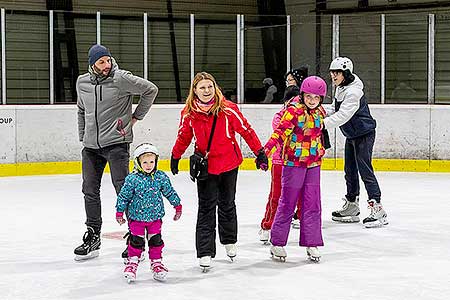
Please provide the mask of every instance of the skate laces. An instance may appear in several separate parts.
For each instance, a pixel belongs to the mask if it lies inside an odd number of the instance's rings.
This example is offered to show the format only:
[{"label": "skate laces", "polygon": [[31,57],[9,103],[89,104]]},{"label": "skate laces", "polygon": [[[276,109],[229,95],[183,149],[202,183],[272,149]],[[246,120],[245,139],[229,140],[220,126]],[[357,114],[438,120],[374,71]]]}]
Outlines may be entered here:
[{"label": "skate laces", "polygon": [[136,273],[138,265],[138,262],[136,262],[130,259],[128,259],[127,264],[124,271],[127,272],[129,272]]},{"label": "skate laces", "polygon": [[376,218],[377,214],[382,210],[382,208],[381,204],[379,204],[373,201],[371,201],[368,203],[368,207],[371,211],[369,217],[374,218]]},{"label": "skate laces", "polygon": [[94,232],[93,231],[88,229],[84,234],[83,237],[83,242],[87,244],[89,242],[92,240],[94,236]]},{"label": "skate laces", "polygon": [[163,264],[161,261],[153,261],[151,264],[152,271],[156,273],[157,273],[164,272],[162,271],[168,272],[168,270]]}]

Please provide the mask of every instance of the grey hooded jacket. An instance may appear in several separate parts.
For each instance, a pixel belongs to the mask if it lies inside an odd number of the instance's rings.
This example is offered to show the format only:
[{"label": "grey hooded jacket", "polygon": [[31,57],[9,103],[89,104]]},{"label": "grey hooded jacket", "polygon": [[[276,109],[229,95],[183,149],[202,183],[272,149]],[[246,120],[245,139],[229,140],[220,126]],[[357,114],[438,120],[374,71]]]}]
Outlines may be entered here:
[{"label": "grey hooded jacket", "polygon": [[[123,143],[131,143],[133,139],[132,125],[131,121],[133,117],[139,120],[143,119],[146,114],[149,110],[158,92],[157,86],[151,82],[142,78],[135,76],[127,71],[119,69],[113,58],[111,71],[108,77],[101,77],[96,75],[90,67],[89,72],[78,77],[76,86],[78,97],[77,101],[78,111],[78,123],[79,139],[85,147],[90,148],[97,149],[116,144]],[[132,103],[133,95],[140,95],[140,100],[133,114],[132,112]]]}]

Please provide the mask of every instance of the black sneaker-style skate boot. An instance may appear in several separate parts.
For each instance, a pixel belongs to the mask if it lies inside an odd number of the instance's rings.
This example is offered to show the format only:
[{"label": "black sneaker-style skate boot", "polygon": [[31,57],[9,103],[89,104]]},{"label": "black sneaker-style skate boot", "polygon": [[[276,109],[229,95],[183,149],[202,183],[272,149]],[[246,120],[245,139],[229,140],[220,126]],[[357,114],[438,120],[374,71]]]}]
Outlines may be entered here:
[{"label": "black sneaker-style skate boot", "polygon": [[88,226],[86,231],[83,236],[83,244],[75,248],[74,252],[75,256],[75,260],[78,261],[85,260],[97,257],[99,255],[99,251],[101,243],[100,238],[100,232],[96,232],[93,228]]}]

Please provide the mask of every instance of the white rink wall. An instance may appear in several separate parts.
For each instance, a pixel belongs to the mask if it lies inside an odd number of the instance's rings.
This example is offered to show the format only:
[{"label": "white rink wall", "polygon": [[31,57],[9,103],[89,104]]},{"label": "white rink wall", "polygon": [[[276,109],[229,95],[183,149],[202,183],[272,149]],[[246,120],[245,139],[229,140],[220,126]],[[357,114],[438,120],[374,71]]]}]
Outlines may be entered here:
[{"label": "white rink wall", "polygon": [[[77,110],[75,105],[2,105],[0,109],[0,164],[32,162],[79,161],[81,157],[81,145],[78,140],[77,125]],[[418,159],[446,160],[450,159],[450,106],[420,105],[370,105],[371,113],[377,121],[377,134],[373,157],[387,159]],[[158,146],[162,159],[170,158],[170,152],[176,137],[180,114],[183,105],[161,105],[155,104],[151,109],[144,120],[137,123],[134,129],[134,142],[131,149],[143,142],[151,142]],[[275,112],[280,109],[281,105],[241,104],[241,109],[256,131],[263,143],[267,140],[271,132],[271,121]],[[333,146],[327,153],[326,157],[331,158],[335,157],[342,158],[344,145],[344,138],[338,129],[336,135],[333,131],[329,133]],[[245,143],[241,140],[242,149],[246,157],[253,156]],[[188,150],[185,154],[186,158],[192,151]]]}]

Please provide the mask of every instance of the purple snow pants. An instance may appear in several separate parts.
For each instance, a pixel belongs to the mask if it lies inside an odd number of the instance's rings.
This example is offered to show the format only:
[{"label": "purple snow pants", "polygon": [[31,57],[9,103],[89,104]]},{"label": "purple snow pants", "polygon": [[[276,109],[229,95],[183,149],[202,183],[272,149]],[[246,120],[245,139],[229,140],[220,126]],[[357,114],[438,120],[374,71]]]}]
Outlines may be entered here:
[{"label": "purple snow pants", "polygon": [[291,222],[298,199],[301,199],[300,236],[299,245],[307,247],[319,246],[323,246],[321,226],[321,207],[320,184],[320,166],[310,168],[283,166],[282,175],[282,183],[281,196],[273,224],[271,230],[271,243],[275,246],[285,246],[287,243]]}]

